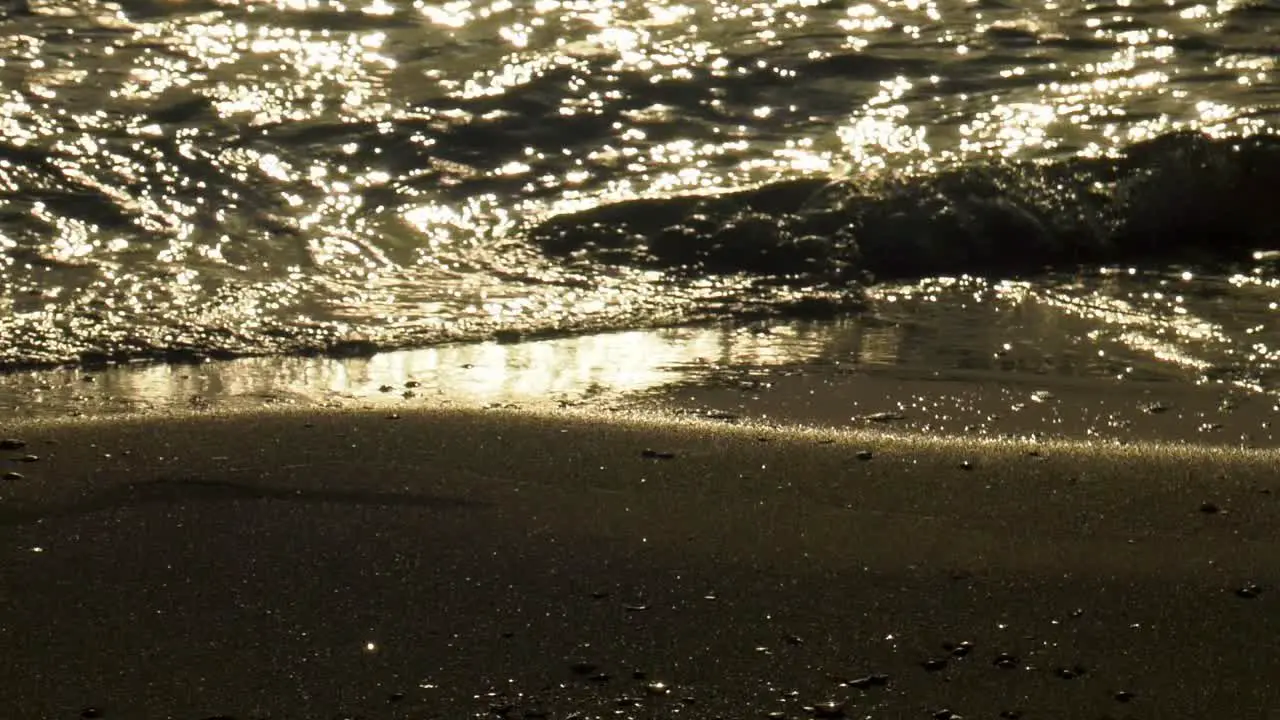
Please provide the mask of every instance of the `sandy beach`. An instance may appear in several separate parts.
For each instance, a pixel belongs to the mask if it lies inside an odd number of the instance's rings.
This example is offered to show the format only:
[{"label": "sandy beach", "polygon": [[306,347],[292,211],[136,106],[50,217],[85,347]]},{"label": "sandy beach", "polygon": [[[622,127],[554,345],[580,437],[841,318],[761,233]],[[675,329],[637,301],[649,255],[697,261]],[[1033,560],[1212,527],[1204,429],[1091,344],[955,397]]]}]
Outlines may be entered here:
[{"label": "sandy beach", "polygon": [[0,484],[2,704],[16,718],[784,717],[1280,717],[1280,651],[1276,650],[1280,515],[1275,452],[1149,443],[1013,442],[611,416],[476,410],[306,410],[6,423],[5,471],[21,474]]}]

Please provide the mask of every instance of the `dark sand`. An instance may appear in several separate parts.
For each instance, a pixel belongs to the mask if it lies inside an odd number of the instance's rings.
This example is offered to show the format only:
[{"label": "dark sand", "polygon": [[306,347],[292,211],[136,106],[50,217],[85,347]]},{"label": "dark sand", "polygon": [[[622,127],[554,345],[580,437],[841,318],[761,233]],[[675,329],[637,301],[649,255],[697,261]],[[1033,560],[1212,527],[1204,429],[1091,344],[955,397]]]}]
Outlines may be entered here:
[{"label": "dark sand", "polygon": [[[107,718],[280,718],[637,717],[806,717],[812,704],[835,700],[849,717],[928,718],[946,709],[964,717],[1089,718],[1280,718],[1280,481],[1274,452],[1149,445],[1018,444],[531,414],[418,410],[390,420],[384,412],[318,411],[8,425],[0,433],[27,441],[4,467],[25,477],[0,483],[0,708],[11,718],[75,718],[91,706]],[[883,686],[847,682],[879,673],[888,676]]]}]

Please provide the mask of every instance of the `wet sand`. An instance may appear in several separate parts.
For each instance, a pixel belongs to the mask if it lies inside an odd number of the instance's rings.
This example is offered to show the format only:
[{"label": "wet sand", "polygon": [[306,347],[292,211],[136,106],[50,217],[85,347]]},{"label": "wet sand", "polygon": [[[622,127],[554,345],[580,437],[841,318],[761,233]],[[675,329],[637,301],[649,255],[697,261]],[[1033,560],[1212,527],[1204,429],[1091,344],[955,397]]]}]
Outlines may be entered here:
[{"label": "wet sand", "polygon": [[1275,452],[1155,444],[1017,443],[608,417],[487,411],[307,411],[7,424],[0,433],[27,443],[3,452],[5,471],[23,475],[0,483],[0,703],[12,718],[198,718],[667,717],[970,717],[1280,717],[1280,612],[1280,485]]}]

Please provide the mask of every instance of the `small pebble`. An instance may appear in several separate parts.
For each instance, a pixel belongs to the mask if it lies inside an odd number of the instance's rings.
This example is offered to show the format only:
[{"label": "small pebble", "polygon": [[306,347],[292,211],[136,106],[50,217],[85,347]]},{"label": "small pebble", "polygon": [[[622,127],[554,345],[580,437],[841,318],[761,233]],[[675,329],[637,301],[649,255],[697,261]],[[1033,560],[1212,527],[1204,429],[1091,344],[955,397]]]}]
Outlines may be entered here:
[{"label": "small pebble", "polygon": [[26,443],[22,440],[14,438],[7,438],[3,439],[0,439],[0,450],[16,450],[25,447]]},{"label": "small pebble", "polygon": [[15,459],[19,462],[30,463],[39,461],[39,456],[32,454],[27,454]]},{"label": "small pebble", "polygon": [[80,714],[81,718],[90,719],[105,717],[104,712],[99,708],[90,706],[83,709]]},{"label": "small pebble", "polygon": [[1060,667],[1055,670],[1055,675],[1060,678],[1068,680],[1078,678],[1086,673],[1086,668],[1079,665],[1071,667]]},{"label": "small pebble", "polygon": [[659,451],[651,449],[646,449],[641,452],[642,457],[653,459],[661,459],[666,460],[675,458],[675,454],[671,452]]},{"label": "small pebble", "polygon": [[1207,514],[1217,514],[1220,510],[1219,506],[1211,502],[1205,502],[1200,505],[1200,512]]},{"label": "small pebble", "polygon": [[1117,702],[1126,703],[1131,701],[1135,697],[1134,693],[1127,691],[1117,691],[1113,697]]},{"label": "small pebble", "polygon": [[1004,669],[1012,669],[1016,668],[1020,665],[1020,661],[1018,657],[1014,655],[1006,653],[997,654],[993,664],[997,667]]},{"label": "small pebble", "polygon": [[660,696],[668,694],[670,689],[668,685],[662,682],[651,682],[646,685],[645,690],[649,695]]},{"label": "small pebble", "polygon": [[873,453],[869,450],[861,450],[856,453],[855,456],[858,460],[866,461],[871,459],[874,457]]},{"label": "small pebble", "polygon": [[1256,584],[1250,584],[1237,589],[1234,593],[1239,597],[1245,599],[1256,599],[1262,592],[1262,588]]},{"label": "small pebble", "polygon": [[966,471],[971,471],[974,469],[974,465],[971,461],[965,460],[960,463],[959,468]]},{"label": "small pebble", "polygon": [[11,471],[7,472],[3,475],[4,480],[15,481],[24,479],[24,475],[20,473]]},{"label": "small pebble", "polygon": [[843,718],[845,715],[845,703],[833,701],[829,701],[817,704],[813,708],[813,715],[817,718]]},{"label": "small pebble", "polygon": [[947,665],[946,659],[940,658],[932,658],[922,662],[922,667],[927,671],[934,672],[943,670]]}]

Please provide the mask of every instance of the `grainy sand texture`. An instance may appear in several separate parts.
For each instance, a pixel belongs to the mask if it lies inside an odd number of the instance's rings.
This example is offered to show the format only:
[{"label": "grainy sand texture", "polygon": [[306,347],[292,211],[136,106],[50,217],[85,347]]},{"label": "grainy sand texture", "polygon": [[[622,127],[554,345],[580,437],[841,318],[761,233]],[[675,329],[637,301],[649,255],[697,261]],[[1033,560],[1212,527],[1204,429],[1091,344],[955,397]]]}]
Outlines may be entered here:
[{"label": "grainy sand texture", "polygon": [[1280,587],[1280,480],[1274,451],[1154,443],[1024,442],[888,434],[876,429],[833,430],[549,412],[309,409],[6,424],[0,502],[0,706],[12,718],[663,718],[974,718],[1280,718]]}]

